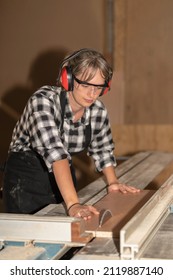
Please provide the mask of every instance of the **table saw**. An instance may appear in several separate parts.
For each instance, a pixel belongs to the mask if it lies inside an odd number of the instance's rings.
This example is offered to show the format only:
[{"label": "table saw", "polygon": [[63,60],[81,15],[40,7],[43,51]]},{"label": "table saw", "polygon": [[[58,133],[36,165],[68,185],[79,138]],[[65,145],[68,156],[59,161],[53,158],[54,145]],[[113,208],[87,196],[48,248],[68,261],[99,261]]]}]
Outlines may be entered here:
[{"label": "table saw", "polygon": [[173,165],[173,154],[161,152],[154,152],[150,151],[138,153],[116,167],[116,173],[120,182],[135,186],[141,189],[141,192],[136,194],[122,194],[118,192],[111,194],[107,194],[104,177],[101,177],[85,187],[78,192],[80,203],[95,205],[100,212],[100,216],[93,216],[91,220],[85,221],[83,219],[67,217],[63,204],[51,204],[41,210],[34,215],[12,214],[0,213],[0,260],[11,259],[28,259],[32,260],[61,259],[85,260],[86,259],[116,259],[120,260],[139,259],[173,259]]}]

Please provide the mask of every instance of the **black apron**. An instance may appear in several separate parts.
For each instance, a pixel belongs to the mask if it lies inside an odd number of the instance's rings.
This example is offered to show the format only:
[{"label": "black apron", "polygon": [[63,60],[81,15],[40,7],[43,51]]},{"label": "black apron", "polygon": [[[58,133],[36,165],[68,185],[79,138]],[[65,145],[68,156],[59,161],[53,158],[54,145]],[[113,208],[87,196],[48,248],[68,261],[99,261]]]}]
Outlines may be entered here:
[{"label": "black apron", "polygon": [[[11,152],[8,157],[5,168],[4,176],[3,191],[3,197],[5,212],[12,213],[25,213],[32,214],[38,211],[44,207],[49,204],[61,203],[63,199],[60,192],[55,180],[54,174],[49,172],[43,160],[36,152],[31,150],[26,152]],[[63,133],[63,126],[65,109],[66,101],[66,92],[62,92],[60,96],[61,109],[62,121],[60,128],[61,134]],[[85,149],[89,146],[91,139],[91,124],[86,126],[85,135]],[[76,178],[74,169],[71,164],[71,172],[74,184],[76,187]]]}]

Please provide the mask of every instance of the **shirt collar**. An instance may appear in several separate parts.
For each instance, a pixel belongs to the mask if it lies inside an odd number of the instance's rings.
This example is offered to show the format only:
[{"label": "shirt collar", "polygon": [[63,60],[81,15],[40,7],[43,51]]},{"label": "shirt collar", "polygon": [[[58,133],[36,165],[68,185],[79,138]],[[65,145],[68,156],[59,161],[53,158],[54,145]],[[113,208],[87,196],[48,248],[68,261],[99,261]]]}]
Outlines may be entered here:
[{"label": "shirt collar", "polygon": [[[68,122],[73,122],[73,114],[69,101],[69,96],[67,92],[67,94],[66,97],[67,95],[65,110],[64,118],[68,121],[66,122],[70,121]],[[85,111],[81,119],[76,122],[77,123],[81,123],[87,125],[89,123],[90,119],[90,109],[88,106],[85,110]]]}]

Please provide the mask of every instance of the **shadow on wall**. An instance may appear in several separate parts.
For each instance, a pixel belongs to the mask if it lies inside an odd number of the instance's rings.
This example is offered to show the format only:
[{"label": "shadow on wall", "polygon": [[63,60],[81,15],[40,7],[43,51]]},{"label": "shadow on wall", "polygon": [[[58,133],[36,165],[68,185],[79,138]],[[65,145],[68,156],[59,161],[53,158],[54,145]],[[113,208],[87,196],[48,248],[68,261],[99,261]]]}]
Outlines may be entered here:
[{"label": "shadow on wall", "polygon": [[[26,104],[29,97],[41,86],[46,85],[55,85],[59,67],[61,62],[68,51],[64,49],[53,49],[43,52],[37,56],[33,62],[29,71],[28,78],[26,85],[21,84],[15,85],[3,94],[3,96],[0,102],[0,126],[1,130],[0,149],[0,166],[2,167],[7,157],[9,145],[11,140],[12,131]],[[0,174],[0,195],[1,195],[3,173],[1,169]],[[1,213],[1,198],[0,196],[0,211]]]},{"label": "shadow on wall", "polygon": [[[28,80],[26,85],[19,84],[14,86],[4,93],[0,103],[0,118],[1,122],[0,123],[1,127],[0,154],[0,165],[2,166],[6,159],[13,129],[25,106],[29,98],[34,92],[36,90],[41,86],[46,85],[55,85],[57,76],[58,75],[58,71],[60,64],[67,52],[66,50],[62,49],[54,49],[52,50],[48,50],[38,55],[32,64],[28,76]],[[2,186],[2,177],[4,173],[0,172],[0,189]]]},{"label": "shadow on wall", "polygon": [[32,64],[28,75],[28,80],[26,85],[16,85],[5,93],[2,99],[3,104],[7,105],[9,108],[13,110],[20,115],[22,112],[25,106],[28,99],[33,93],[36,90],[40,87],[44,85],[55,85],[58,73],[58,71],[60,64],[67,52],[68,51],[62,50],[48,50],[38,55]]},{"label": "shadow on wall", "polygon": [[[9,144],[10,144],[12,131],[16,122],[20,116],[30,96],[40,87],[44,85],[55,85],[58,74],[59,67],[61,62],[67,53],[67,50],[61,49],[54,49],[52,50],[48,50],[38,55],[32,64],[28,76],[28,80],[26,85],[16,85],[12,88],[5,92],[1,101],[0,111],[1,127],[1,131],[4,131],[1,135],[0,156],[0,165],[4,162],[7,156]],[[77,171],[77,175],[79,184],[79,189],[86,185],[90,182],[97,178],[100,175],[94,172],[90,173],[89,165],[91,165],[91,161],[84,153],[82,157],[75,156],[74,163],[76,167]],[[2,180],[2,174],[0,174],[0,187]]]}]

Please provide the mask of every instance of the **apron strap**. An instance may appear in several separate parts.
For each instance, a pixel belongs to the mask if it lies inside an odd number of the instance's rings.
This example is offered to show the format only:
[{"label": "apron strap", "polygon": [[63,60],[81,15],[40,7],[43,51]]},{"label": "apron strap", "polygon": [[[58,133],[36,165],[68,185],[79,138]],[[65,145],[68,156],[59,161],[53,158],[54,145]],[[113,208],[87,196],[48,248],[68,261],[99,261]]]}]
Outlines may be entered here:
[{"label": "apron strap", "polygon": [[[62,91],[60,95],[60,99],[61,111],[61,119],[62,119],[60,127],[61,134],[61,136],[63,132],[64,118],[65,111],[66,99],[66,91]],[[90,123],[86,126],[85,133],[85,150],[90,145],[91,139],[91,121],[88,122]]]}]

